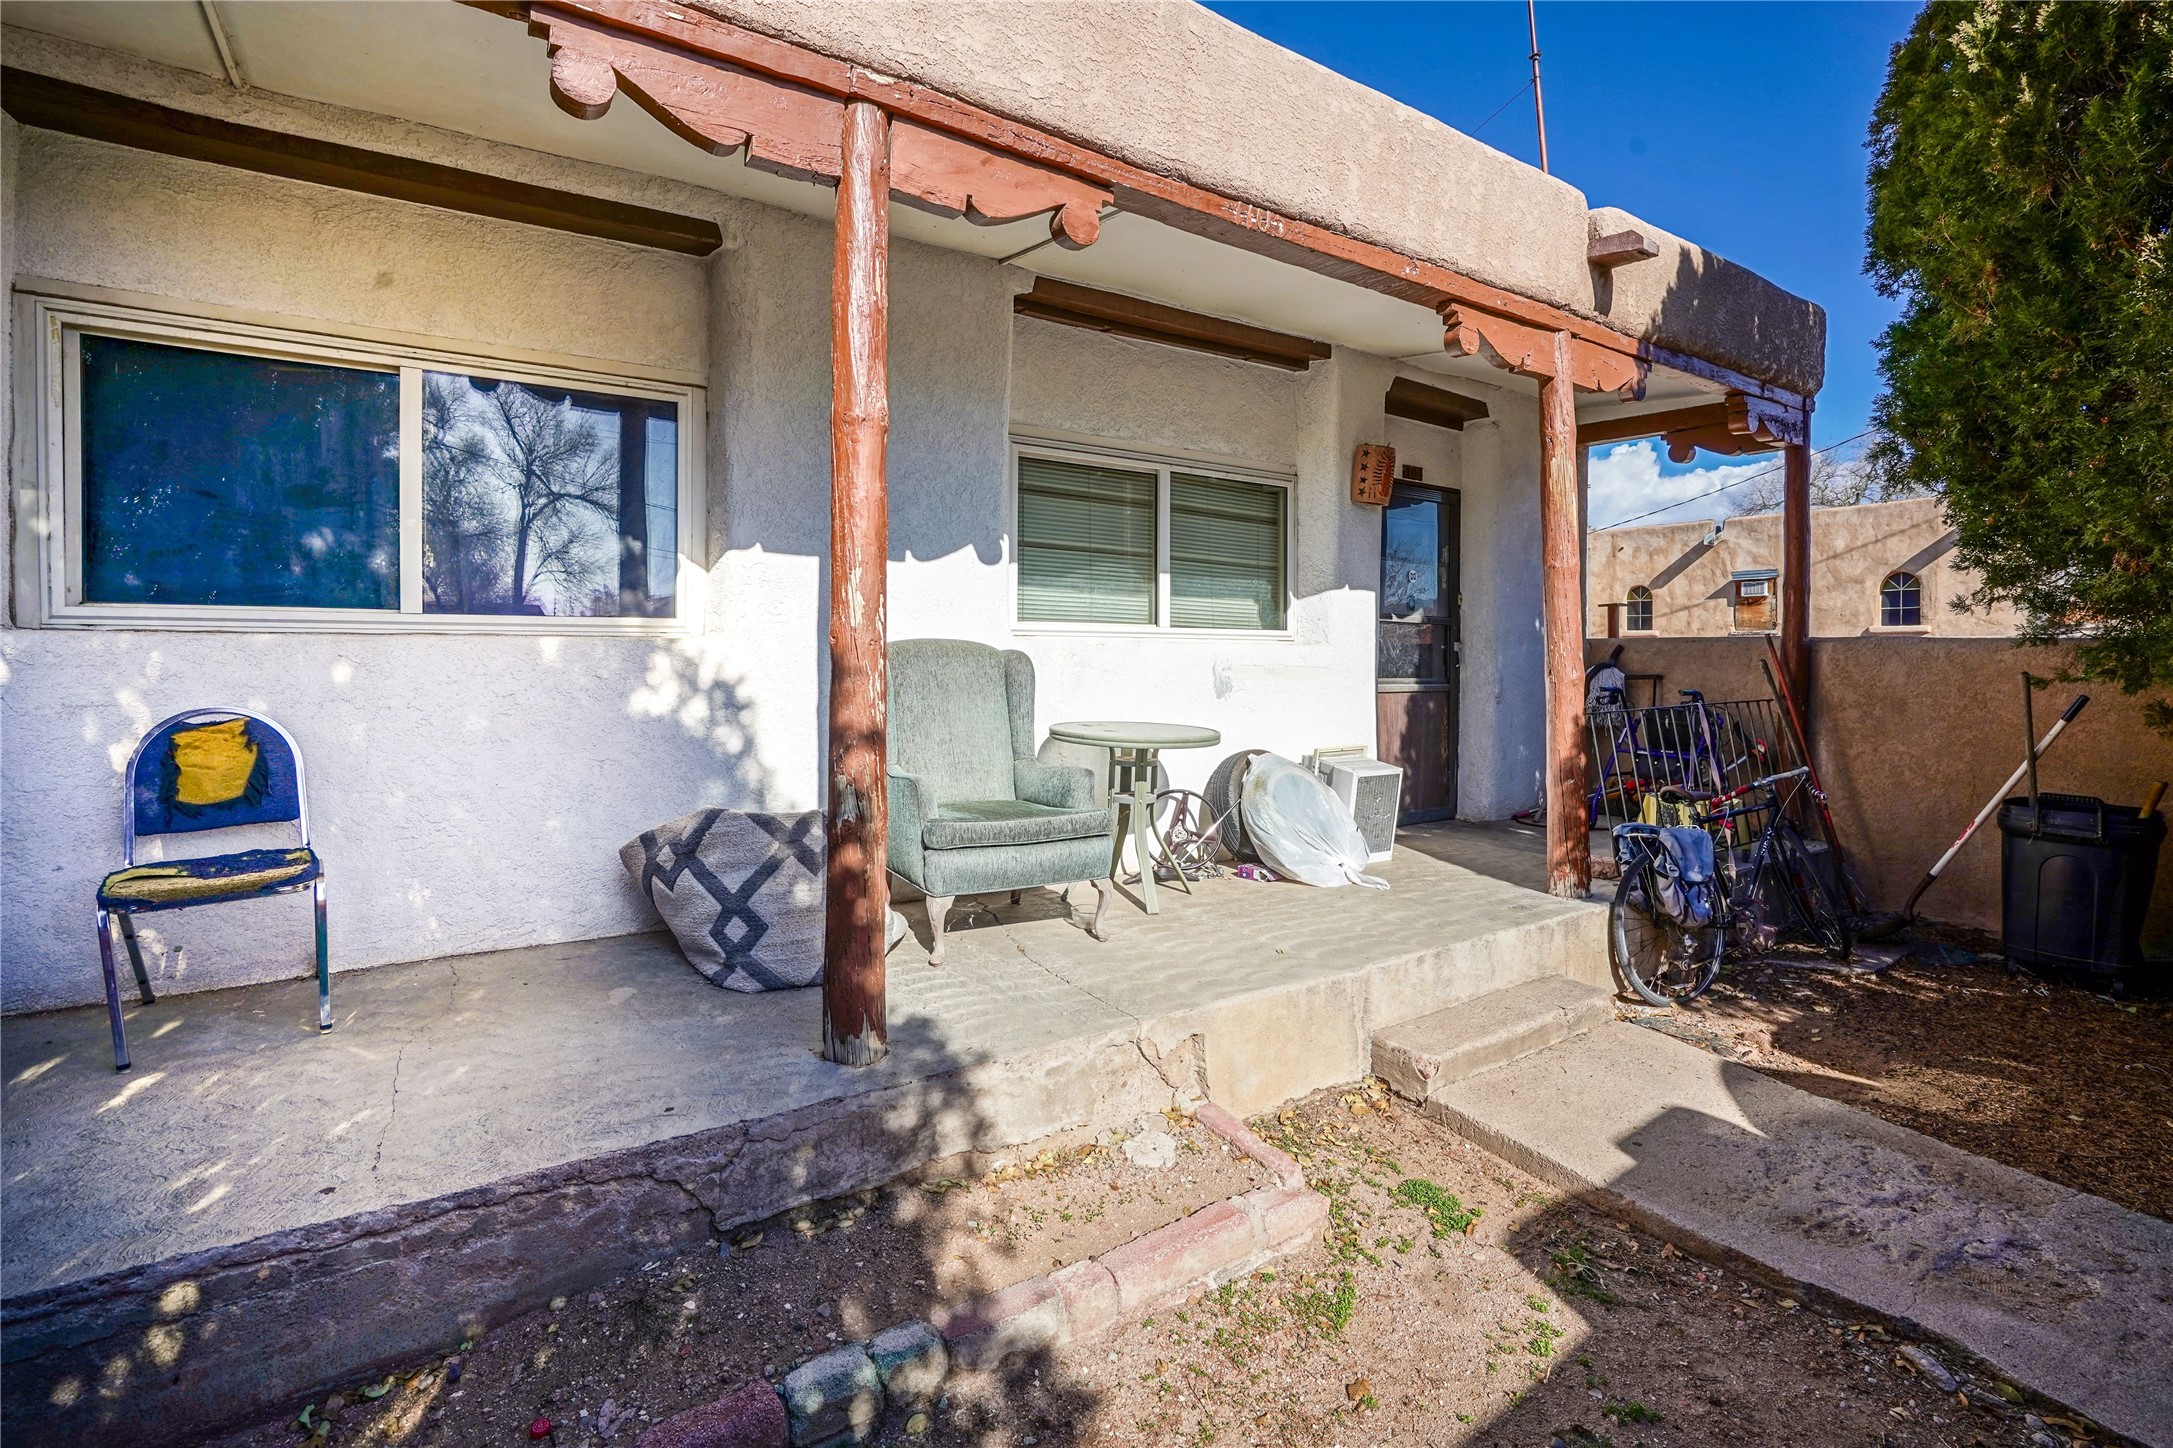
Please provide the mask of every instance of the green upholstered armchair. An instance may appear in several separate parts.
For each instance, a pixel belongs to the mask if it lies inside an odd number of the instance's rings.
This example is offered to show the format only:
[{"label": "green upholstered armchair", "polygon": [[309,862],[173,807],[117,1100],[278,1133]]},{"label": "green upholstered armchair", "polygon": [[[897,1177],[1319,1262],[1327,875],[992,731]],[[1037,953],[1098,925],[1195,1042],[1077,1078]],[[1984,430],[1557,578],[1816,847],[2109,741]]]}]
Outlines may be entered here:
[{"label": "green upholstered armchair", "polygon": [[955,897],[1055,886],[1067,896],[1075,883],[1092,882],[1098,903],[1088,930],[1099,940],[1109,897],[1112,812],[1093,800],[1093,778],[1085,768],[1039,764],[1034,759],[1034,670],[1025,654],[962,640],[914,639],[889,644],[888,868],[926,894],[932,937],[931,964],[944,961],[946,915]]}]

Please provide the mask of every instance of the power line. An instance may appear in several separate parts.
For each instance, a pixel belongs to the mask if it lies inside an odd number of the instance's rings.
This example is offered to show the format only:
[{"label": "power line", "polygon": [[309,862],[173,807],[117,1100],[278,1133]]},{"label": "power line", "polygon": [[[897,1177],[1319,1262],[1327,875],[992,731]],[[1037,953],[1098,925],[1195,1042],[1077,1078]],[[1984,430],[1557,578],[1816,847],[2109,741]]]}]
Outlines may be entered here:
[{"label": "power line", "polygon": [[1505,110],[1525,93],[1532,88],[1532,82],[1526,81],[1490,115],[1469,133],[1474,138]]},{"label": "power line", "polygon": [[[1749,475],[1720,485],[1703,493],[1693,495],[1614,523],[1599,531],[1622,527],[1645,518],[1650,517],[1749,483],[1773,474],[1777,468],[1770,466]],[[1815,450],[1813,456],[1829,453],[1869,435],[1872,430],[1868,428],[1856,434]],[[1785,467],[1785,461],[1779,467]]]}]

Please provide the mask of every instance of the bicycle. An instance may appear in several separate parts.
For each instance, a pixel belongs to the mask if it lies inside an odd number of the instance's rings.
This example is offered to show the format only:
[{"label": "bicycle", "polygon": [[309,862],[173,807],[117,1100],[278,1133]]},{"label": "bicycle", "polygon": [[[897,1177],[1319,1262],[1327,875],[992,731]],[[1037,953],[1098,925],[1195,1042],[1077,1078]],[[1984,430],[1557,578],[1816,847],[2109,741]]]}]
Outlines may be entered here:
[{"label": "bicycle", "polygon": [[[1798,930],[1833,960],[1847,960],[1854,943],[1846,916],[1814,862],[1799,830],[1784,812],[1779,785],[1808,778],[1808,767],[1797,767],[1712,796],[1689,790],[1669,791],[1678,801],[1704,807],[1694,828],[1715,844],[1702,879],[1696,850],[1681,838],[1670,844],[1663,826],[1629,823],[1613,828],[1620,878],[1610,913],[1610,940],[1615,964],[1634,993],[1653,1005],[1671,1005],[1701,996],[1718,977],[1730,940],[1763,947],[1784,931]],[[1768,818],[1746,853],[1728,846],[1732,821],[1763,813]]]},{"label": "bicycle", "polygon": [[[1587,798],[1588,823],[1597,827],[1610,793],[1619,796],[1625,808],[1634,810],[1645,795],[1669,786],[1696,785],[1708,778],[1714,791],[1725,788],[1727,777],[1767,757],[1765,741],[1751,737],[1723,708],[1707,702],[1702,690],[1681,689],[1682,704],[1631,711],[1620,689],[1608,689],[1595,698],[1591,711],[1598,776]],[[1646,738],[1648,731],[1661,737],[1656,741]]]}]

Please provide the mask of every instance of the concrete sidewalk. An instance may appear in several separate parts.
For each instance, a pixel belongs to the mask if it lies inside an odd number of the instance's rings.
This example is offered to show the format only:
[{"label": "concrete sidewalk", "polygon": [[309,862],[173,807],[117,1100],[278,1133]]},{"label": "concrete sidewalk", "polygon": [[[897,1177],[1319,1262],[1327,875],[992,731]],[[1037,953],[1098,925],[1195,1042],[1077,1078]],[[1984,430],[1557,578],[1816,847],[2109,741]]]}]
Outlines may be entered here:
[{"label": "concrete sidewalk", "polygon": [[1436,1091],[1426,1111],[1548,1181],[1768,1279],[1779,1277],[1803,1295],[1852,1305],[1957,1344],[2017,1382],[2145,1444],[2173,1444],[2173,1225],[1991,1162],[1845,1105],[1817,1097],[1652,1031],[1615,1022]]}]

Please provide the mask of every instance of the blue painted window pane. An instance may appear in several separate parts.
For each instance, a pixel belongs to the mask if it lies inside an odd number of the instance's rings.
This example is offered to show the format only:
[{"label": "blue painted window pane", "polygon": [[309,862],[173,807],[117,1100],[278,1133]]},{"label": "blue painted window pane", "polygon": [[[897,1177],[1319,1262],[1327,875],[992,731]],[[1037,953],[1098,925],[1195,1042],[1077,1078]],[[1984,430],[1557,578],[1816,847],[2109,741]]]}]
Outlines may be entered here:
[{"label": "blue painted window pane", "polygon": [[86,602],[384,609],[398,608],[398,375],[83,334],[81,348],[83,595]]},{"label": "blue painted window pane", "polygon": [[673,403],[436,372],[425,375],[423,431],[424,610],[433,613],[534,615],[560,617],[672,617],[676,582],[677,408]]}]

